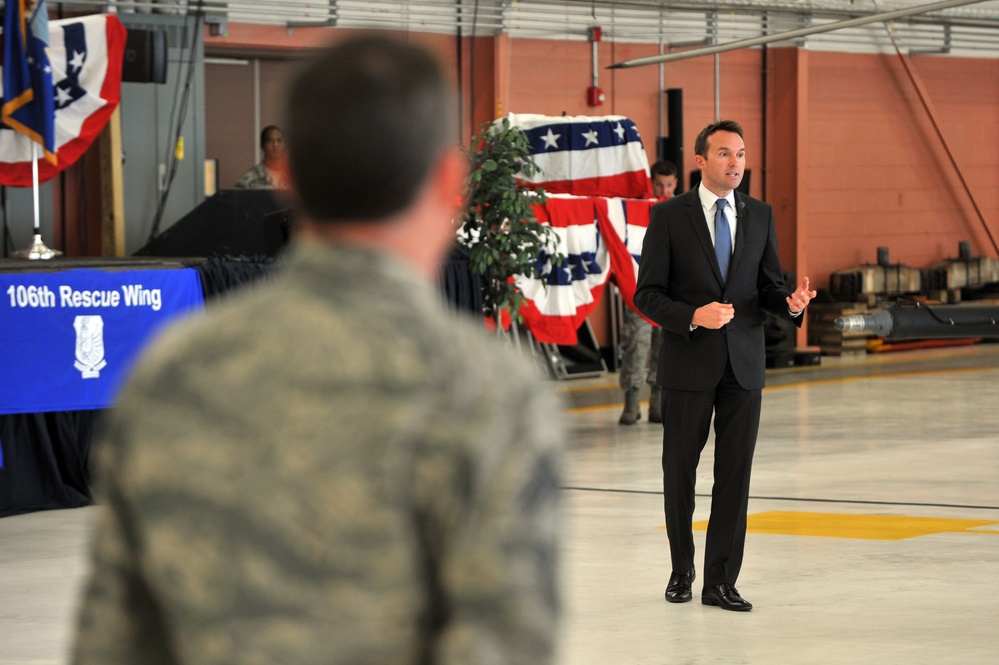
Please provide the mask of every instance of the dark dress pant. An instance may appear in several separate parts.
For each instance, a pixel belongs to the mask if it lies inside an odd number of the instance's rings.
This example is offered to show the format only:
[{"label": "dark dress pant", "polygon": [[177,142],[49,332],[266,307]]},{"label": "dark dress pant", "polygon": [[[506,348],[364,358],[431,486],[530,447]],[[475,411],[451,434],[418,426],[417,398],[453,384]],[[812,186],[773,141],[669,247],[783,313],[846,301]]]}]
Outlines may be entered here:
[{"label": "dark dress pant", "polygon": [[695,485],[698,463],[709,434],[713,413],[715,434],[714,480],[702,578],[705,589],[722,583],[735,584],[741,568],[745,541],[751,469],[759,425],[762,396],[761,389],[747,390],[739,386],[728,363],[723,376],[714,389],[705,391],[690,391],[663,389],[662,400],[664,435],[662,459],[666,524],[673,572],[695,570],[692,520],[695,504]]}]

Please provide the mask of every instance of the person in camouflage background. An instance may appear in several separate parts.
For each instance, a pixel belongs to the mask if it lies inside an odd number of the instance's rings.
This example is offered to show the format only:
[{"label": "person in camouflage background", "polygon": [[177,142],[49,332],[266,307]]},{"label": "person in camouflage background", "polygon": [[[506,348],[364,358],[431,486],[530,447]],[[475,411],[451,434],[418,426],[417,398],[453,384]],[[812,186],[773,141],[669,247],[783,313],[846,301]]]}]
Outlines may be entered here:
[{"label": "person in camouflage background", "polygon": [[263,160],[242,174],[234,186],[235,189],[288,189],[287,163],[285,153],[285,139],[282,131],[277,125],[267,125],[260,133],[260,145],[263,155]]},{"label": "person in camouflage background", "polygon": [[286,126],[293,179],[300,202],[294,244],[271,280],[251,286],[163,334],[138,363],[95,446],[102,509],[71,661],[77,665],[425,663],[538,665],[551,662],[559,612],[557,554],[560,451],[565,435],[561,406],[551,384],[540,380],[531,364],[484,332],[481,324],[445,308],[433,279],[451,242],[467,175],[467,160],[451,142],[455,136],[455,96],[438,63],[420,47],[371,34],[339,42],[306,65],[290,88]]},{"label": "person in camouflage background", "polygon": [[[625,397],[625,404],[618,422],[623,425],[634,425],[641,417],[639,393],[645,381],[651,387],[648,413],[650,422],[661,423],[661,390],[656,384],[661,329],[645,321],[637,312],[626,306],[623,313],[622,332],[622,356],[620,374],[620,385]],[[678,182],[678,169],[671,161],[659,160],[649,168],[655,198],[660,201],[673,197]]]},{"label": "person in camouflage background", "polygon": [[660,408],[661,392],[655,384],[657,369],[660,328],[649,323],[629,307],[625,306],[623,310],[622,330],[621,334],[622,349],[619,384],[625,398],[625,404],[618,424],[627,425],[634,425],[641,417],[639,394],[644,384],[648,383],[651,388],[649,404],[649,421],[656,423],[662,422]]}]

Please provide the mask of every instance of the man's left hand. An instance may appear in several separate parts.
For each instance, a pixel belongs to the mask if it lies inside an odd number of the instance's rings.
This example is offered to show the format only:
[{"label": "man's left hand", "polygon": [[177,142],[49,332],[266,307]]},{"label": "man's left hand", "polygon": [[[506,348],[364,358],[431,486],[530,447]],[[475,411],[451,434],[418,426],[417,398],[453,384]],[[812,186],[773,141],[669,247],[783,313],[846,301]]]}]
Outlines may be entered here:
[{"label": "man's left hand", "polygon": [[797,314],[803,311],[808,305],[811,299],[816,296],[816,291],[809,289],[809,278],[805,276],[798,287],[791,295],[786,298],[789,310],[793,314]]}]

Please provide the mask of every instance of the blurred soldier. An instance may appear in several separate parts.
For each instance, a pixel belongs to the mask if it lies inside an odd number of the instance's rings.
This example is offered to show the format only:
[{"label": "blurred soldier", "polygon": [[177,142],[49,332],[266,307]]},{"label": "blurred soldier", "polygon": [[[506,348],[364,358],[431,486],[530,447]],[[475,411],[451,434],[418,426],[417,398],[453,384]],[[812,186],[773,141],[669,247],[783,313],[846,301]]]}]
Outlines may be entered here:
[{"label": "blurred soldier", "polygon": [[439,65],[424,49],[371,34],[340,42],[306,65],[290,87],[285,128],[301,223],[289,255],[273,279],[238,294],[167,332],[144,357],[125,388],[95,452],[104,507],[96,539],[93,575],[85,595],[73,659],[78,665],[161,664],[513,663],[527,665],[551,662],[558,609],[556,562],[558,459],[563,436],[558,399],[527,362],[489,337],[478,322],[458,318],[442,305],[434,278],[453,237],[468,165],[454,140],[456,99]]},{"label": "blurred soldier", "polygon": [[[648,416],[651,423],[661,423],[661,390],[656,384],[659,344],[661,329],[650,324],[631,308],[625,307],[623,313],[622,338],[622,362],[620,372],[620,387],[624,393],[625,405],[618,422],[623,425],[634,425],[641,417],[639,396],[643,383],[647,382],[651,387]],[[654,195],[660,201],[673,197],[677,184],[677,167],[667,160],[659,160],[650,167]]]}]

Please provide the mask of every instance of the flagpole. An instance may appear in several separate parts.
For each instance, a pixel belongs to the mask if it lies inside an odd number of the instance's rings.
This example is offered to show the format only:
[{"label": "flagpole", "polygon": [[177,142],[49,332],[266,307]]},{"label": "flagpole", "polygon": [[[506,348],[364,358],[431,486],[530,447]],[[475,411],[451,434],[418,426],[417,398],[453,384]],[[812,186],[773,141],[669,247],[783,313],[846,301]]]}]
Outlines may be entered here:
[{"label": "flagpole", "polygon": [[39,194],[40,188],[38,170],[38,144],[32,141],[32,169],[33,191],[34,217],[33,237],[31,245],[27,248],[13,253],[14,258],[25,258],[33,260],[47,260],[62,255],[61,251],[48,248],[42,240],[40,222],[40,201]]},{"label": "flagpole", "polygon": [[40,237],[41,232],[40,223],[40,208],[39,191],[40,187],[38,169],[38,143],[32,142],[33,153],[32,162],[33,201],[34,207],[34,234]]}]

